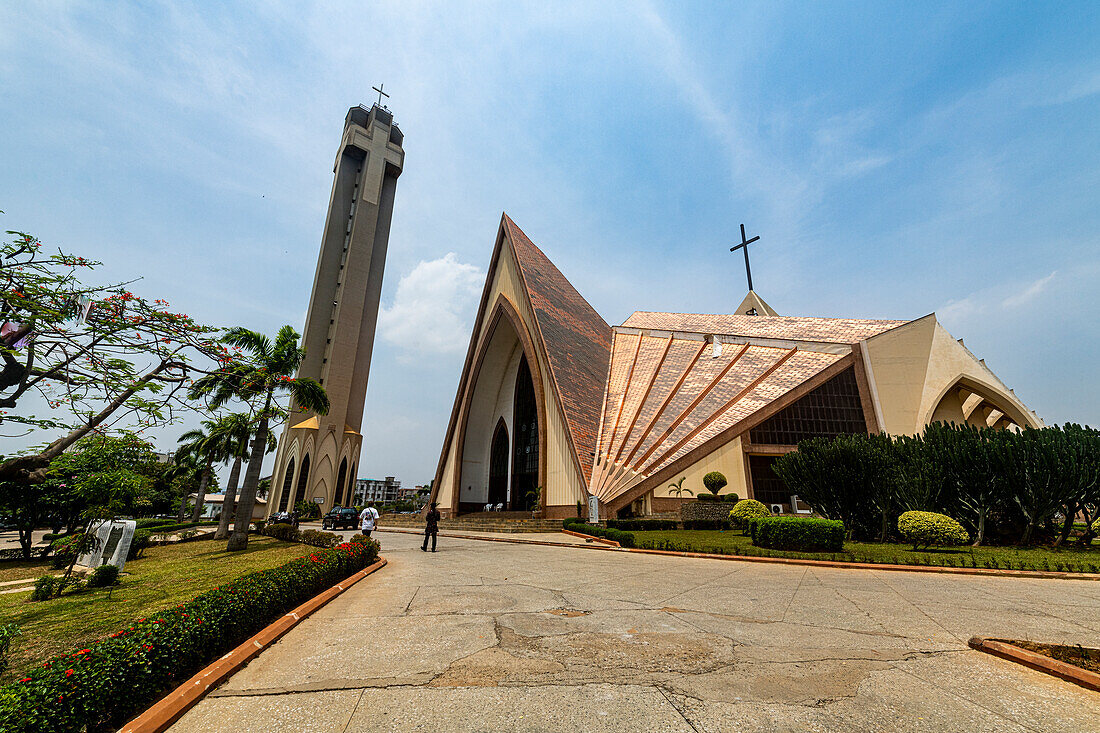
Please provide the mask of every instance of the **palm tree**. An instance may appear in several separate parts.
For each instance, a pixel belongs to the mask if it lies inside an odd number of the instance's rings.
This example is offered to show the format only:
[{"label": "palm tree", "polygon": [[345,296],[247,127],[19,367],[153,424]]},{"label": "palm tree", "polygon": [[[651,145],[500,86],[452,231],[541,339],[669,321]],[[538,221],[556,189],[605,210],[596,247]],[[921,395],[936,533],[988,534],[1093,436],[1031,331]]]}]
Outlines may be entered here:
[{"label": "palm tree", "polygon": [[204,419],[201,423],[202,428],[187,431],[179,437],[178,442],[183,444],[177,451],[177,459],[189,456],[201,466],[201,471],[195,506],[192,512],[191,521],[198,522],[201,516],[207,487],[213,474],[212,464],[224,460],[224,446],[222,440],[215,434],[216,422]]},{"label": "palm tree", "polygon": [[[213,431],[223,443],[228,457],[233,463],[224,494],[223,505],[218,527],[214,535],[214,540],[223,539],[228,535],[230,523],[234,514],[233,509],[235,504],[242,465],[242,461],[248,457],[249,441],[251,437],[253,424],[251,416],[245,413],[231,413],[219,419]],[[270,453],[276,446],[275,436],[269,432],[267,441],[266,452]]]},{"label": "palm tree", "polygon": [[675,494],[678,498],[682,498],[682,493],[686,492],[690,495],[693,495],[692,490],[683,487],[682,485],[686,478],[687,477],[682,477],[677,481],[668,485],[671,494]]},{"label": "palm tree", "polygon": [[328,413],[329,401],[322,386],[313,379],[294,377],[306,352],[298,346],[299,335],[290,325],[281,327],[273,343],[266,335],[240,327],[229,329],[221,341],[241,351],[242,356],[218,371],[198,380],[192,388],[193,396],[208,395],[211,408],[218,408],[234,399],[262,402],[263,406],[258,413],[237,512],[243,521],[236,521],[227,544],[227,551],[246,550],[248,542],[248,528],[254,508],[271,417],[283,413],[276,404],[278,393],[287,391],[299,407],[322,415]]}]

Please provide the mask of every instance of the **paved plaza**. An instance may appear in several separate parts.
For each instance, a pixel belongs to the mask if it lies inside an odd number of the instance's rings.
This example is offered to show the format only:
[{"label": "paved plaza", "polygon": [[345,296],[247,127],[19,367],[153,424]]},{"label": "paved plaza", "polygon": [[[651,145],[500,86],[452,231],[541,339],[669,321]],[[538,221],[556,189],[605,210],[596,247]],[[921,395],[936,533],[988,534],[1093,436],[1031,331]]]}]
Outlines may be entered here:
[{"label": "paved plaza", "polygon": [[1086,731],[1097,726],[1100,694],[967,648],[969,636],[1028,638],[1095,645],[1100,637],[1100,582],[1017,579],[820,568],[659,556],[442,538],[438,554],[421,553],[416,535],[379,533],[388,566],[317,612],[192,709],[171,729],[177,733],[217,731],[637,731]]}]

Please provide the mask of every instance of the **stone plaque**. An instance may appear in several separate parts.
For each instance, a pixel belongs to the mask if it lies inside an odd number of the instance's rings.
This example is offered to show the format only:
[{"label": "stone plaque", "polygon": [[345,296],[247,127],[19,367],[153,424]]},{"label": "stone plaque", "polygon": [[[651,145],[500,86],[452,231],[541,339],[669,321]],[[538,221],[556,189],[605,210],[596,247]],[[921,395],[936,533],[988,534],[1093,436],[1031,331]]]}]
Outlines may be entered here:
[{"label": "stone plaque", "polygon": [[588,520],[590,524],[599,524],[599,499],[595,496],[588,496]]},{"label": "stone plaque", "polygon": [[136,530],[136,522],[132,520],[110,520],[94,523],[89,531],[97,538],[96,546],[90,551],[80,556],[77,562],[81,565],[92,569],[104,564],[111,564],[117,566],[121,573],[126,562],[133,536]]}]

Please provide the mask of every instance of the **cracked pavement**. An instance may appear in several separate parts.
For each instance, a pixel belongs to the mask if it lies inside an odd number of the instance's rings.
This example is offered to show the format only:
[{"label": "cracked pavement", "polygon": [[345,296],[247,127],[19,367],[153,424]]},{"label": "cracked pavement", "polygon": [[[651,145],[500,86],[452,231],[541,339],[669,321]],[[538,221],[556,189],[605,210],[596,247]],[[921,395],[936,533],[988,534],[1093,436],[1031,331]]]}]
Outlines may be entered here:
[{"label": "cracked pavement", "polygon": [[176,733],[207,731],[731,731],[1079,731],[1096,729],[1100,696],[1072,684],[967,648],[969,636],[1022,638],[1096,646],[1100,635],[1100,582],[998,578],[801,567],[440,538],[440,552],[422,554],[417,535],[379,534],[389,565],[318,611],[200,702],[170,729]]}]

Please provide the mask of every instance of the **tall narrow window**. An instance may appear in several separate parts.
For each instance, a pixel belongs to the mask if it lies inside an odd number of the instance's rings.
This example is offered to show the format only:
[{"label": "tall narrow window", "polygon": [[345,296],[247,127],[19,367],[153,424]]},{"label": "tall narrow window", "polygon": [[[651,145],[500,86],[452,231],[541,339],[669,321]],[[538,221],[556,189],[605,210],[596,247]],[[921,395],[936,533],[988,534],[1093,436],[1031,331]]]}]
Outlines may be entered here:
[{"label": "tall narrow window", "polygon": [[333,492],[333,498],[334,504],[342,504],[342,497],[347,471],[347,465],[346,458],[343,458],[339,467],[338,473]]},{"label": "tall narrow window", "polygon": [[299,501],[308,500],[305,495],[308,487],[308,478],[310,466],[310,457],[307,453],[303,460],[297,483],[297,487],[291,502],[289,511],[293,511],[296,503]]},{"label": "tall narrow window", "polygon": [[531,373],[525,356],[522,356],[514,389],[513,422],[514,442],[512,466],[512,487],[509,504],[509,508],[521,509],[536,508],[533,501],[529,501],[528,496],[538,485],[539,449],[537,406]]},{"label": "tall narrow window", "polygon": [[295,462],[292,457],[287,465],[283,484],[280,497],[279,507],[278,512],[286,512],[290,497],[295,466]]},{"label": "tall narrow window", "polygon": [[354,490],[356,482],[356,465],[352,463],[352,469],[348,476],[346,496],[346,505],[351,506],[355,504],[355,494]]}]

